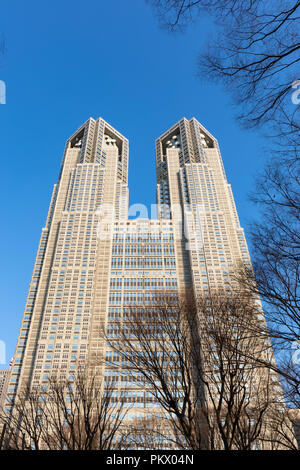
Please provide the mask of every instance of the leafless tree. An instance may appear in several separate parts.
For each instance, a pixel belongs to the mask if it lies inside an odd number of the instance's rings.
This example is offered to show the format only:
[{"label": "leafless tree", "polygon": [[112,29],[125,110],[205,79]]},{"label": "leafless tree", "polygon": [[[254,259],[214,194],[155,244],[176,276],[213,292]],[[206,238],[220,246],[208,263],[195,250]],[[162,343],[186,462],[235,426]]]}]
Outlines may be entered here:
[{"label": "leafless tree", "polygon": [[203,445],[203,437],[196,429],[198,410],[194,404],[201,400],[199,387],[200,383],[195,384],[194,370],[190,366],[191,362],[189,337],[191,325],[188,324],[188,318],[181,318],[180,314],[183,310],[183,305],[179,308],[177,299],[173,297],[154,299],[153,305],[141,312],[140,309],[130,308],[123,318],[123,322],[119,332],[120,340],[107,339],[111,347],[117,354],[121,354],[123,366],[134,376],[138,377],[136,385],[149,390],[145,406],[154,408],[158,405],[163,411],[168,413],[168,419],[171,423],[174,432],[184,436],[184,448],[200,449]]},{"label": "leafless tree", "polygon": [[122,399],[117,402],[113,401],[113,387],[107,383],[105,387],[103,381],[99,383],[94,377],[78,374],[72,381],[60,382],[54,378],[49,380],[48,385],[24,390],[18,394],[14,404],[13,412],[9,417],[3,412],[0,417],[0,422],[6,426],[2,438],[2,448],[25,450],[31,449],[38,450],[105,450],[123,448],[127,445],[123,441],[124,436],[122,428],[126,412],[122,405]]},{"label": "leafless tree", "polygon": [[142,418],[135,419],[128,424],[127,429],[126,441],[129,449],[140,450],[165,450],[167,449],[171,450],[178,446],[176,437],[168,432],[171,424],[167,419],[160,417],[162,416],[157,417],[151,414]]},{"label": "leafless tree", "polygon": [[[278,444],[274,440],[271,447],[270,433],[274,433],[270,417],[274,414],[281,414],[286,408],[282,405],[283,396],[278,376],[274,369],[274,360],[266,326],[261,319],[261,309],[251,294],[241,290],[228,296],[218,294],[208,298],[200,298],[197,303],[201,321],[201,339],[203,355],[203,378],[208,402],[212,411],[211,415],[224,449],[230,450],[234,449],[249,450],[258,446],[262,448],[276,448]],[[280,446],[288,448],[287,443],[280,438]]]},{"label": "leafless tree", "polygon": [[[270,449],[275,450],[281,449],[294,451],[299,450],[299,415],[298,417],[299,410],[290,410],[287,408],[278,410],[276,407],[273,407],[268,414],[268,422],[269,432],[264,435],[264,443],[268,445]],[[296,414],[293,412],[296,411]]]}]

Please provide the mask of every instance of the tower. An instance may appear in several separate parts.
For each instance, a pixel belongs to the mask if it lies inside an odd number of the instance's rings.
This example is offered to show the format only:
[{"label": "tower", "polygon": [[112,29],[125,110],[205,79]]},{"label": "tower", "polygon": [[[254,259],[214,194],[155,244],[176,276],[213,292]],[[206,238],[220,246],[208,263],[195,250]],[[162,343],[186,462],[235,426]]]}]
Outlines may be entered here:
[{"label": "tower", "polygon": [[250,266],[250,260],[243,229],[240,225],[230,185],[227,181],[217,140],[194,118],[188,120],[183,118],[156,140],[157,196],[160,218],[172,218],[177,236],[177,259],[179,288],[183,289],[187,286],[192,287],[195,293],[211,293],[227,287],[230,273],[241,261]]},{"label": "tower", "polygon": [[96,274],[97,251],[106,250],[108,260],[111,256],[104,245],[98,246],[97,239],[98,207],[107,204],[113,208],[115,220],[127,219],[128,195],[128,140],[102,119],[95,120],[90,118],[67,140],[57,184],[54,187],[45,226],[42,231],[13,362],[8,392],[8,409],[19,388],[26,385],[37,385],[46,381],[53,372],[58,372],[60,379],[68,378],[79,365],[86,362],[89,342],[88,332],[92,313],[92,307],[97,305],[102,294],[94,302],[93,297],[98,293]]}]

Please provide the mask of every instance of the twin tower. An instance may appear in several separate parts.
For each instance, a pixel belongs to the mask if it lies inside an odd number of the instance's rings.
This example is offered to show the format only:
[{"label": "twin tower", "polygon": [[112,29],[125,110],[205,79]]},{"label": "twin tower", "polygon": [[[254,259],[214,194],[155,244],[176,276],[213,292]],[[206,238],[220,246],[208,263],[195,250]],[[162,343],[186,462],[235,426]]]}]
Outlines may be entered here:
[{"label": "twin tower", "polygon": [[[54,187],[45,226],[42,231],[13,362],[7,398],[7,409],[20,388],[28,383],[32,386],[46,384],[50,376],[55,375],[61,380],[70,378],[81,365],[108,357],[112,354],[100,335],[104,324],[108,336],[114,338],[118,333],[118,325],[129,308],[146,309],[155,293],[160,290],[166,293],[183,292],[188,288],[201,295],[229,289],[229,275],[241,261],[251,264],[243,230],[240,225],[230,185],[227,182],[217,141],[195,118],[188,120],[183,118],[156,140],[157,202],[157,219],[128,219],[128,140],[101,118],[95,120],[90,118],[67,140],[58,181]],[[119,372],[107,366],[99,366],[99,374],[114,375],[117,388]],[[147,406],[147,394],[139,391],[137,407]],[[130,400],[134,410],[133,389]]]}]

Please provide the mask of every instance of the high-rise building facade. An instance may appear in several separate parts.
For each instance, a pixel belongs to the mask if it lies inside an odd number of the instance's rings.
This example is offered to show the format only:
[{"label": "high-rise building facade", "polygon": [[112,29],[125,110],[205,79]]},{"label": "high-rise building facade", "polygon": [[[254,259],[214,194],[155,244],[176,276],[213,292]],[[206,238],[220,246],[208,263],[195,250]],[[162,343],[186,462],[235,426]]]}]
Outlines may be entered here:
[{"label": "high-rise building facade", "polygon": [[[101,118],[95,120],[90,118],[67,140],[58,181],[54,188],[45,226],[42,231],[13,362],[6,404],[8,409],[17,393],[26,383],[32,386],[45,384],[53,373],[61,380],[71,378],[79,367],[92,361],[96,372],[106,377],[115,376],[115,382],[121,388],[127,371],[117,371],[109,366],[114,353],[103,340],[102,329],[105,324],[108,337],[117,337],[119,323],[133,308],[142,309],[150,305],[153,293],[162,290],[171,294],[193,289],[194,293],[204,295],[229,289],[230,274],[241,261],[251,264],[243,230],[240,225],[231,189],[226,178],[217,141],[195,118],[188,120],[183,118],[156,140],[157,193],[158,219],[128,219],[128,140]],[[133,385],[129,392],[133,415],[147,409],[150,400],[146,392]]]},{"label": "high-rise building facade", "polygon": [[177,247],[178,280],[181,290],[188,285],[193,286],[195,293],[212,292],[221,287],[226,289],[229,274],[240,261],[250,264],[250,260],[243,229],[240,225],[230,185],[227,181],[217,140],[193,117],[190,121],[183,119],[173,126],[156,141],[157,191],[157,199],[161,208],[160,215],[163,219],[170,217],[173,221],[175,230],[177,234],[176,238],[182,242]]},{"label": "high-rise building facade", "polygon": [[4,403],[6,396],[9,378],[10,370],[8,369],[0,369],[0,409],[1,409]]}]

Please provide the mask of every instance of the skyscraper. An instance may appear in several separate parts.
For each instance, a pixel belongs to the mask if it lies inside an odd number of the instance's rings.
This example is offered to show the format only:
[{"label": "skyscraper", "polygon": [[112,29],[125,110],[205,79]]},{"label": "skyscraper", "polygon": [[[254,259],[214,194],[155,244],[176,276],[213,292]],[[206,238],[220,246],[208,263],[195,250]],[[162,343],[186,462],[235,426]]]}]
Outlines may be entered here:
[{"label": "skyscraper", "polygon": [[128,175],[128,140],[101,118],[96,121],[90,117],[67,141],[57,184],[54,187],[45,226],[42,231],[15,353],[8,393],[8,398],[12,397],[23,384],[35,384],[43,382],[55,369],[62,377],[74,370],[74,364],[86,361],[89,347],[89,333],[92,311],[96,314],[105,301],[105,293],[98,290],[103,280],[99,278],[97,259],[105,252],[104,261],[107,279],[103,283],[108,286],[110,253],[105,242],[97,245],[97,207],[107,204],[112,206],[115,211],[114,216],[116,220],[126,220],[128,201],[127,179]]},{"label": "skyscraper", "polygon": [[[141,218],[134,220],[128,219],[128,140],[101,118],[95,120],[90,118],[67,140],[58,181],[54,188],[45,226],[42,231],[13,363],[8,391],[7,409],[16,394],[25,384],[36,385],[46,384],[51,375],[56,374],[59,379],[69,379],[79,367],[92,361],[98,374],[119,377],[119,372],[110,368],[109,360],[115,353],[106,346],[101,333],[105,324],[108,337],[116,337],[120,319],[126,316],[132,307],[142,309],[150,305],[153,294],[159,290],[180,293],[192,288],[195,294],[207,295],[229,289],[229,275],[241,261],[251,264],[243,230],[240,225],[231,189],[226,178],[217,141],[196,119],[182,119],[156,140],[157,193],[158,219]],[[147,404],[147,391],[135,390],[133,411],[137,412]],[[104,357],[108,361],[104,369]]]}]

